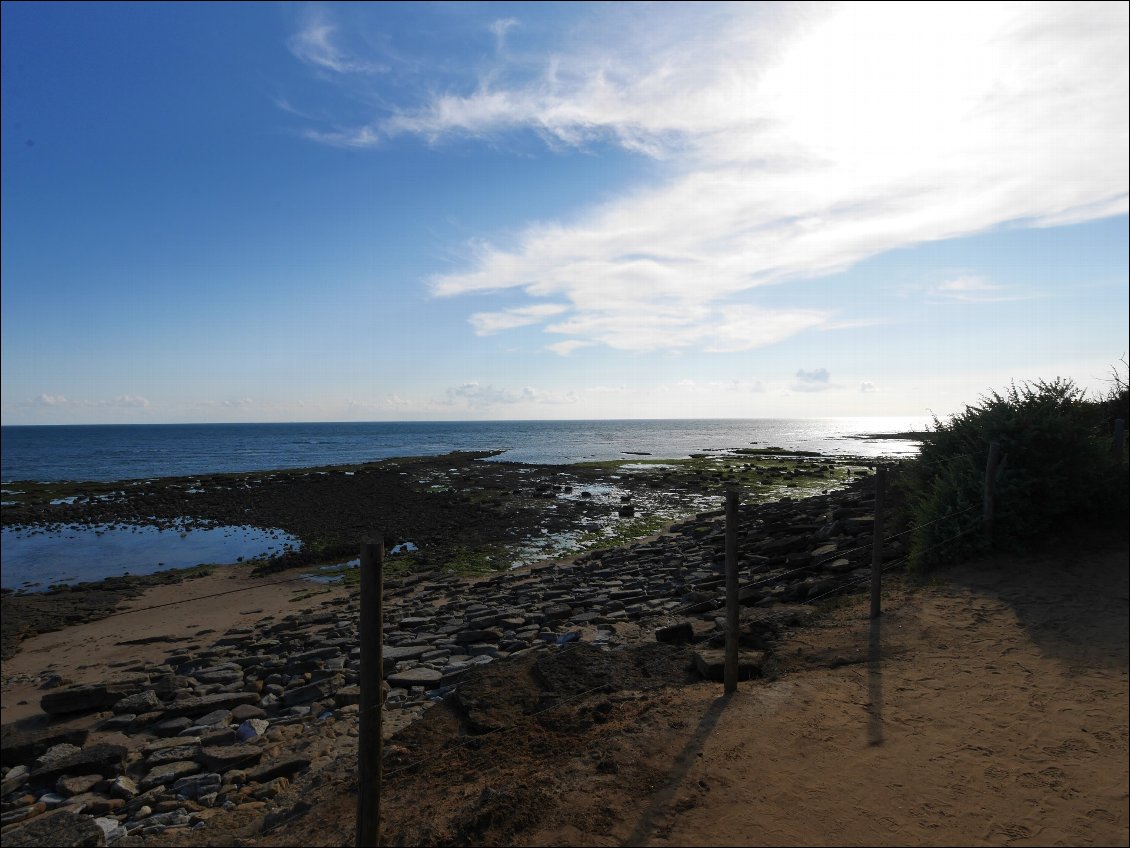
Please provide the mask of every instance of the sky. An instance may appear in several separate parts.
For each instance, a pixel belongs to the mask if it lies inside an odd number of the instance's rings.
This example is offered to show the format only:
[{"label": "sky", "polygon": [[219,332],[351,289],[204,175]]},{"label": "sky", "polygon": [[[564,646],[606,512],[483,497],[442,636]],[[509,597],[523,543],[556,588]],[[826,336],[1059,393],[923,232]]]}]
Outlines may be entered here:
[{"label": "sky", "polygon": [[1097,393],[1128,350],[1129,3],[674,3],[200,4],[2,3],[2,380],[0,418],[4,424],[877,416],[946,416],[1011,383],[1064,376]]}]

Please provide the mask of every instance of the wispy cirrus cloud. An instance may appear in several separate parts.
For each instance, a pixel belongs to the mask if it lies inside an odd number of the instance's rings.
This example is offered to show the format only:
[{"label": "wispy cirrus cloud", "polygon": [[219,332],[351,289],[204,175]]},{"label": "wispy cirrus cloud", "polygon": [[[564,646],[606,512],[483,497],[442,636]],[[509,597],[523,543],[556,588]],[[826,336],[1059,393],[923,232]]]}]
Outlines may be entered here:
[{"label": "wispy cirrus cloud", "polygon": [[[661,181],[589,209],[571,222],[529,225],[505,245],[475,242],[462,269],[428,281],[435,295],[450,297],[510,290],[539,304],[569,304],[544,331],[568,337],[547,347],[565,355],[595,344],[623,350],[687,349],[736,351],[774,344],[808,330],[835,326],[833,312],[759,304],[758,288],[829,274],[895,248],[1013,226],[1053,226],[1121,214],[1129,210],[1127,4],[847,4],[816,7],[749,5],[682,9],[660,16],[621,6],[605,11],[625,19],[589,40],[564,43],[545,60],[498,58],[498,68],[467,75],[467,90],[438,91],[358,126],[311,135],[324,143],[369,148],[392,136],[415,135],[432,143],[451,137],[489,138],[520,130],[535,132],[557,149],[612,143],[663,162]],[[951,302],[981,302],[1018,293],[955,280],[933,295]],[[476,332],[504,330],[506,321],[550,314],[474,312]],[[507,26],[498,37],[516,50],[523,31]]]},{"label": "wispy cirrus cloud", "polygon": [[496,312],[483,312],[475,313],[470,316],[470,322],[478,335],[487,335],[510,329],[537,323],[568,310],[567,305],[543,303]]},{"label": "wispy cirrus cloud", "polygon": [[385,72],[390,69],[385,63],[365,60],[352,55],[340,47],[336,39],[337,27],[326,11],[315,7],[307,11],[301,29],[288,39],[287,46],[293,55],[308,65],[337,74],[364,74]]},{"label": "wispy cirrus cloud", "polygon": [[973,304],[1007,302],[1030,299],[1040,296],[1035,293],[1022,291],[1018,286],[998,284],[981,275],[973,274],[963,274],[932,286],[927,294],[927,301],[936,303]]}]

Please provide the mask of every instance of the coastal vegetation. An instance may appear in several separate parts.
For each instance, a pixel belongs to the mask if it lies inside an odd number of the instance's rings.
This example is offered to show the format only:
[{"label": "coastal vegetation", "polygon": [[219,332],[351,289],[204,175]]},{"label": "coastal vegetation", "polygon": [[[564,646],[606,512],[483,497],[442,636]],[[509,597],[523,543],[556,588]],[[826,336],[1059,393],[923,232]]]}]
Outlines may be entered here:
[{"label": "coastal vegetation", "polygon": [[[1070,525],[1090,525],[1096,522],[1124,523],[1129,501],[1126,450],[1114,443],[1116,419],[1127,420],[1128,394],[1124,360],[1114,368],[1107,392],[1091,397],[1067,378],[1013,384],[1003,391],[992,391],[943,422],[935,417],[933,431],[896,487],[912,528],[911,563],[922,570],[994,548],[1021,550],[1033,546]],[[992,527],[985,527],[983,511],[989,450],[993,442],[998,443],[1000,460],[991,479],[994,506]]]}]

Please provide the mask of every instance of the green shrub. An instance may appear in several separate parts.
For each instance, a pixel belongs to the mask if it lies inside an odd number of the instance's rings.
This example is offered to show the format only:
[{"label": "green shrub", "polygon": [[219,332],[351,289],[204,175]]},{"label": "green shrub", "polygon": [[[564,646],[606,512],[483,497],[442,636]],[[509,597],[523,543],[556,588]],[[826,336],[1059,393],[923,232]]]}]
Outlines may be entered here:
[{"label": "green shrub", "polygon": [[1115,386],[1109,397],[1092,401],[1070,379],[1058,379],[1011,386],[1005,393],[992,392],[945,422],[934,419],[934,429],[913,466],[907,486],[912,527],[911,561],[916,568],[926,568],[984,550],[990,543],[981,520],[986,464],[991,441],[1000,442],[1002,460],[995,483],[993,544],[1020,549],[1070,522],[1104,517],[1124,519],[1127,507],[1127,477],[1125,461],[1118,462],[1111,452],[1111,414],[1125,398],[1125,382]]}]

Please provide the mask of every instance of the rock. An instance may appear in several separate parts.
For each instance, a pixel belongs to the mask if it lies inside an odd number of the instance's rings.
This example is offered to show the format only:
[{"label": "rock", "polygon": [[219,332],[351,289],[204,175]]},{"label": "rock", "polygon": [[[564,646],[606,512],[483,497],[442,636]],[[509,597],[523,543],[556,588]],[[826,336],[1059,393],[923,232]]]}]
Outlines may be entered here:
[{"label": "rock", "polygon": [[49,727],[24,730],[7,723],[0,728],[0,763],[4,766],[13,766],[31,761],[55,745],[65,743],[81,747],[87,740],[90,731],[86,728],[57,728]]},{"label": "rock", "polygon": [[164,764],[180,761],[195,760],[199,751],[199,746],[192,744],[181,745],[161,748],[150,752],[145,761],[146,766],[151,769]]},{"label": "rock", "polygon": [[149,683],[148,675],[138,674],[119,678],[105,683],[74,686],[50,692],[41,698],[40,707],[46,713],[51,716],[80,712],[89,712],[109,708],[124,697],[137,693]]},{"label": "rock", "polygon": [[3,836],[3,846],[22,846],[29,848],[92,848],[106,845],[105,831],[91,818],[62,810],[36,818],[26,824],[5,832]]},{"label": "rock", "polygon": [[200,752],[197,759],[213,772],[223,772],[237,768],[246,768],[258,764],[263,754],[263,749],[255,745],[235,744],[234,745],[205,747]]},{"label": "rock", "polygon": [[151,690],[145,690],[125,697],[113,704],[112,711],[117,714],[131,713],[135,714],[149,712],[160,706],[161,702],[156,693]]},{"label": "rock", "polygon": [[29,768],[23,764],[12,767],[3,777],[2,784],[2,789],[0,789],[0,795],[6,796],[25,785],[27,782],[30,772]]},{"label": "rock", "polygon": [[105,836],[106,844],[114,842],[126,835],[127,831],[120,824],[116,819],[105,817],[97,817],[92,821],[103,830]]},{"label": "rock", "polygon": [[[0,826],[6,826],[27,820],[40,815],[47,810],[47,804],[42,802],[38,802],[33,804],[9,810],[0,814]],[[4,845],[7,846],[7,839],[4,839]]]},{"label": "rock", "polygon": [[264,734],[269,726],[269,721],[263,718],[251,718],[242,722],[237,731],[237,737],[241,742],[245,742],[251,739]]},{"label": "rock", "polygon": [[243,692],[234,693],[219,693],[189,698],[167,705],[164,714],[166,719],[201,716],[205,715],[215,710],[230,710],[242,704],[256,704],[259,699],[255,693]]},{"label": "rock", "polygon": [[289,777],[308,767],[310,763],[309,759],[298,757],[291,757],[272,761],[262,765],[247,774],[247,780],[251,782],[263,783],[268,782],[278,777]]},{"label": "rock", "polygon": [[288,707],[311,702],[324,697],[327,693],[328,688],[325,681],[321,683],[314,683],[289,689],[284,692],[282,699],[283,704]]},{"label": "rock", "polygon": [[694,634],[693,627],[690,622],[682,622],[677,624],[671,625],[657,629],[655,633],[655,639],[659,642],[669,644],[685,644],[693,641]]},{"label": "rock", "polygon": [[231,710],[231,717],[234,722],[241,723],[250,719],[261,719],[266,718],[266,712],[259,707],[251,704],[242,704]]},{"label": "rock", "polygon": [[114,779],[109,788],[109,794],[116,798],[120,798],[127,801],[131,800],[139,794],[139,790],[135,781],[127,776],[123,775]]},{"label": "rock", "polygon": [[172,786],[172,792],[180,798],[196,800],[203,795],[215,793],[222,784],[222,779],[219,773],[198,774],[178,779]]},{"label": "rock", "polygon": [[337,690],[334,694],[334,703],[337,708],[353,704],[360,704],[360,685],[351,685]]},{"label": "rock", "polygon": [[[704,649],[695,652],[694,657],[696,669],[703,678],[710,680],[724,681],[725,649]],[[760,651],[739,651],[738,662],[738,680],[746,680],[761,676],[761,669],[765,659],[765,653]]]},{"label": "rock", "polygon": [[444,675],[439,671],[424,667],[418,667],[389,675],[388,680],[390,686],[410,689],[414,686],[423,686],[428,689],[433,688],[442,682]]},{"label": "rock", "polygon": [[[216,709],[194,720],[194,725],[200,727],[212,727],[228,724],[232,718],[232,711],[227,709]],[[240,705],[244,707],[250,705]]]},{"label": "rock", "polygon": [[31,770],[30,782],[52,784],[60,777],[66,774],[74,775],[89,774],[116,775],[121,772],[124,759],[127,752],[124,746],[101,743],[80,749],[75,752],[41,761]]},{"label": "rock", "polygon": [[71,802],[77,806],[84,814],[95,815],[104,815],[113,813],[125,807],[125,800],[118,798],[109,798],[93,793],[87,793],[72,798]]},{"label": "rock", "polygon": [[56,783],[56,791],[67,797],[79,795],[89,791],[104,779],[101,774],[88,774],[86,775],[71,776],[65,775],[60,777]]},{"label": "rock", "polygon": [[139,784],[139,788],[144,791],[160,785],[173,783],[177,780],[200,771],[201,765],[194,761],[176,761],[157,766],[149,771]]},{"label": "rock", "polygon": [[192,721],[186,717],[173,717],[175,718],[166,719],[154,725],[152,729],[158,736],[165,737],[172,737],[176,736],[185,730],[192,726]]}]

